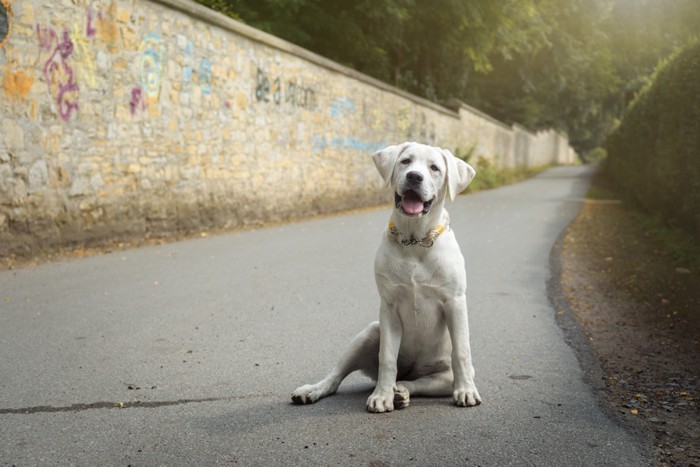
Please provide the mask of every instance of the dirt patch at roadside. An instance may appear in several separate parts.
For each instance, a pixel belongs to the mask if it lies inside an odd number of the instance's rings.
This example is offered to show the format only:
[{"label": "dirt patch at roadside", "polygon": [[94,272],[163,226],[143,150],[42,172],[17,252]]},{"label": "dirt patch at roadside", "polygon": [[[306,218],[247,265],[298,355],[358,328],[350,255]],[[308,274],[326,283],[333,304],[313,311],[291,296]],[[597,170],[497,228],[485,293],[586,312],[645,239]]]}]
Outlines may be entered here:
[{"label": "dirt patch at roadside", "polygon": [[[684,466],[700,465],[700,411],[697,403],[700,387],[700,274],[677,262],[652,236],[645,232],[638,219],[615,200],[588,200],[577,218],[569,227],[559,245],[560,292],[563,296],[563,304],[554,300],[560,322],[565,329],[574,326],[580,342],[571,344],[579,348],[583,366],[588,367],[592,383],[601,390],[604,403],[613,415],[642,438],[654,465]],[[594,365],[587,364],[586,358],[595,360]]]},{"label": "dirt patch at roadside", "polygon": [[207,237],[279,226],[291,223],[330,218],[338,216],[368,212],[387,208],[387,204],[290,219],[285,221],[250,224],[225,228],[214,228],[191,233],[173,232],[127,239],[117,237],[104,239],[97,241],[65,245],[58,247],[46,247],[14,253],[4,256],[0,255],[0,271],[31,267],[51,262],[87,257],[139,248]]}]

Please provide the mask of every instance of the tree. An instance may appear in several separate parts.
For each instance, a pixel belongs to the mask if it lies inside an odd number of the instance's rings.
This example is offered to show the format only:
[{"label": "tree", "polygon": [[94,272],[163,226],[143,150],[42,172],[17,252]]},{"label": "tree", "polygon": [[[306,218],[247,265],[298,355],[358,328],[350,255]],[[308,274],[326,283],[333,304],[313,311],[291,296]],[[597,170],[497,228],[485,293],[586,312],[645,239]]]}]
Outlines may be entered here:
[{"label": "tree", "polygon": [[579,153],[584,153],[600,144],[653,69],[658,60],[695,33],[700,20],[697,0],[461,0],[225,0],[198,0],[206,5],[376,78],[437,102],[459,98],[508,123],[520,123],[531,129],[554,128],[566,133]]},{"label": "tree", "polygon": [[353,2],[342,0],[200,0],[200,2],[254,26],[372,76],[434,100],[441,100],[461,96],[466,88],[469,75],[474,71],[491,70],[490,55],[495,49],[504,54],[517,49],[529,40],[527,23],[535,10],[536,0],[504,0],[497,2],[490,0],[361,0]]},{"label": "tree", "polygon": [[536,45],[510,56],[499,55],[492,58],[494,66],[490,73],[474,76],[466,100],[507,123],[518,122],[534,130],[552,127],[568,134],[574,147],[581,152],[595,147],[607,130],[607,101],[618,85],[618,78],[615,74],[607,36],[602,31],[601,25],[608,19],[610,2],[606,0],[551,0],[538,2],[537,23],[541,25],[541,38]]},{"label": "tree", "polygon": [[700,33],[700,3],[696,0],[615,0],[610,21],[604,27],[604,31],[610,36],[611,50],[616,71],[621,80],[621,88],[617,92],[616,109],[617,116],[621,116],[625,109],[642,87],[646,85],[659,61],[673,52],[673,50],[684,45],[689,38]]}]

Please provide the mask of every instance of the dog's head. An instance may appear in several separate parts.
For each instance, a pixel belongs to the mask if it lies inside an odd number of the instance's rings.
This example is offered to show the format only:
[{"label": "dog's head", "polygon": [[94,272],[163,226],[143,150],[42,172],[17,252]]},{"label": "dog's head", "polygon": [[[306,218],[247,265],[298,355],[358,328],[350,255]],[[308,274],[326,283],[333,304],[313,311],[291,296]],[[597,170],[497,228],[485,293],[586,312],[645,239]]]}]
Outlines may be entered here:
[{"label": "dog's head", "polygon": [[452,200],[469,185],[475,174],[475,170],[464,161],[455,157],[449,150],[412,142],[407,142],[401,144],[387,147],[375,153],[373,157],[376,166],[387,186],[393,189],[396,209],[400,214],[411,217],[419,217],[428,213],[434,204],[442,202],[447,194]]}]

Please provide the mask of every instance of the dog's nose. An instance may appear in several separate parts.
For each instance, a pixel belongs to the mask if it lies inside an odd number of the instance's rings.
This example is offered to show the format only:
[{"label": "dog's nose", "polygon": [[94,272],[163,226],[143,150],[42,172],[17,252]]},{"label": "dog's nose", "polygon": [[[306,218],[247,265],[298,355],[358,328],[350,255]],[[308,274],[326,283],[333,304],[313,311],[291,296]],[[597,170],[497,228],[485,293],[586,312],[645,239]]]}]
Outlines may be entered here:
[{"label": "dog's nose", "polygon": [[406,177],[408,181],[412,183],[417,184],[423,181],[423,175],[418,172],[414,171],[413,171],[406,173]]}]

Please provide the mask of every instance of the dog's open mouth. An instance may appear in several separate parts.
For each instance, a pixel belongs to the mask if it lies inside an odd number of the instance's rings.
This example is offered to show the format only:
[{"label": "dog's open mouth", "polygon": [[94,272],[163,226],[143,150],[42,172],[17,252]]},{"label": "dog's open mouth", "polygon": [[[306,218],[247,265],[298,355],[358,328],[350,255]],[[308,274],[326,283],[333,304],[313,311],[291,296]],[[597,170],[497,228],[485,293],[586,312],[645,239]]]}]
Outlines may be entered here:
[{"label": "dog's open mouth", "polygon": [[412,190],[407,190],[402,196],[395,192],[395,205],[397,209],[402,209],[404,213],[410,216],[419,216],[428,213],[432,205],[433,201],[432,199],[428,201],[424,201],[418,193]]}]

